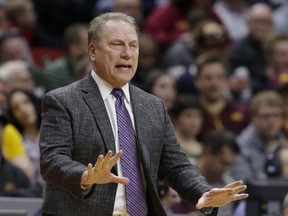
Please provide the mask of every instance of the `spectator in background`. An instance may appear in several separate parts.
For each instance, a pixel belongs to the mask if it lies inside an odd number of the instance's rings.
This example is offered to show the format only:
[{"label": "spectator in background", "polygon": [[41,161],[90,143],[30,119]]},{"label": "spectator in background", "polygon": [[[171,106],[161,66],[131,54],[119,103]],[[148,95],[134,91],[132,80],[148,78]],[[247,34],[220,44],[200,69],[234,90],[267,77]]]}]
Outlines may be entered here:
[{"label": "spectator in background", "polygon": [[112,8],[112,12],[121,12],[131,16],[134,18],[138,26],[141,27],[143,23],[144,16],[143,12],[144,13],[142,5],[142,0],[114,0],[114,5]]},{"label": "spectator in background", "polygon": [[[229,45],[229,39],[227,34],[224,28],[219,24],[214,21],[207,21],[200,25],[198,31],[196,31],[194,37],[193,36],[194,42],[194,49],[193,47],[195,61],[200,55],[214,55],[222,59],[226,59]],[[183,94],[197,94],[197,89],[193,84],[195,81],[195,77],[197,72],[197,68],[195,67],[195,63],[187,66],[185,65],[181,65],[175,66],[168,68],[169,73],[170,73],[176,78],[177,82],[177,87],[178,93]],[[190,54],[191,57],[193,54]]]},{"label": "spectator in background", "polygon": [[[22,61],[9,61],[0,66],[0,88],[2,85],[2,89],[1,93],[2,97],[2,101],[1,108],[7,109],[7,96],[14,90],[19,88],[28,90],[29,91],[35,91],[35,85],[28,70],[28,67],[26,63]],[[34,170],[31,162],[24,148],[23,143],[22,137],[20,133],[13,124],[8,123],[5,127],[3,133],[3,154],[7,160],[8,160],[14,165],[21,169],[27,176],[31,181],[34,175]]]},{"label": "spectator in background", "polygon": [[[5,63],[0,66],[0,79],[3,86],[3,90],[2,94],[5,99],[3,97],[3,105],[2,107],[6,108],[7,104],[7,96],[16,89],[24,89],[28,91],[33,91],[37,96],[41,96],[35,87],[35,84],[28,69],[28,66],[24,61],[9,61]],[[33,173],[34,172],[32,166],[23,146],[23,142],[21,134],[17,130],[13,124],[7,124],[4,129],[4,135],[3,146],[4,150],[3,152],[6,158],[25,172],[28,177],[32,179]]]},{"label": "spectator in background", "polygon": [[160,68],[159,63],[159,54],[160,56],[159,50],[159,46],[156,40],[150,35],[146,33],[140,31],[139,36],[139,50],[140,50],[139,54],[138,67],[134,77],[133,76],[132,83],[135,85],[142,89],[143,89],[148,77],[151,72]]},{"label": "spectator in background", "polygon": [[194,0],[193,1],[189,0],[170,0],[170,2],[166,5],[161,6],[157,7],[150,13],[146,19],[143,27],[143,31],[148,33],[152,35],[156,40],[159,44],[161,50],[166,50],[174,42],[181,37],[182,34],[188,30],[188,23],[186,17],[193,4]]},{"label": "spectator in background", "polygon": [[[34,173],[31,182],[33,186],[39,187],[39,191],[41,191],[42,178],[40,175],[40,152],[38,144],[39,142],[39,138],[41,118],[41,101],[31,92],[26,90],[16,89],[9,94],[7,98],[7,105],[8,111],[11,117],[10,121],[17,129],[21,133],[22,143],[26,153],[30,159],[33,166]],[[12,151],[17,151],[14,149],[9,149]]]},{"label": "spectator in background", "polygon": [[33,46],[34,38],[34,31],[36,26],[37,16],[34,7],[33,2],[30,0],[14,0],[10,1],[7,1],[6,6],[7,16],[11,24],[19,30],[21,35],[25,38],[28,43],[30,47]]},{"label": "spectator in background", "polygon": [[247,15],[247,6],[243,0],[219,0],[215,2],[213,7],[215,12],[218,16],[223,24],[223,25],[227,31],[230,39],[234,42],[236,42],[248,35],[248,29],[246,21]]},{"label": "spectator in background", "polygon": [[[221,187],[234,181],[229,172],[231,167],[235,163],[236,158],[240,151],[239,147],[236,141],[236,137],[229,131],[213,131],[208,134],[202,142],[203,146],[203,153],[201,157],[196,164],[196,166],[200,172],[205,178],[207,182],[215,187]],[[176,213],[184,213],[187,215],[192,212],[198,211],[193,207],[188,205],[186,202],[182,201],[180,204],[176,205],[172,208]],[[233,215],[234,209],[234,203],[229,203],[231,204],[219,208],[218,213],[219,216],[229,216]],[[203,215],[199,213],[198,215]]]},{"label": "spectator in background", "polygon": [[87,45],[88,37],[87,39],[88,31],[88,25],[83,23],[77,23],[70,26],[65,30],[64,39],[65,48],[66,52],[65,56],[55,60],[49,64],[45,70],[45,73],[47,77],[48,84],[47,91],[60,87],[67,85],[75,81],[79,78],[79,74],[81,74],[81,68],[79,71],[79,66],[82,66],[84,60],[87,64],[88,54]]},{"label": "spectator in background", "polygon": [[144,88],[147,92],[152,94],[162,99],[164,102],[167,108],[169,114],[171,114],[171,111],[175,101],[177,94],[176,85],[175,80],[171,75],[164,71],[155,71],[147,78],[147,82],[145,84],[145,88]]},{"label": "spectator in background", "polygon": [[242,132],[237,138],[241,151],[235,163],[232,167],[232,172],[235,179],[240,179],[246,181],[253,179],[262,179],[266,178],[265,169],[265,155],[270,149],[275,142],[286,138],[282,131],[283,119],[283,102],[281,96],[277,92],[265,90],[258,93],[254,96],[252,98],[250,106],[251,118],[252,116],[251,122]]},{"label": "spectator in background", "polygon": [[196,46],[198,45],[195,41],[195,34],[200,31],[201,28],[205,22],[212,21],[212,17],[210,17],[207,11],[199,9],[191,9],[187,16],[187,20],[189,25],[187,32],[184,32],[185,36],[181,37],[174,42],[163,54],[162,64],[164,68],[179,65],[188,66],[194,63],[197,56],[197,50]]},{"label": "spectator in background", "polygon": [[288,35],[280,34],[273,34],[264,44],[264,48],[267,60],[267,70],[266,68],[267,81],[266,88],[271,89],[277,90],[281,88],[286,85],[288,86]]},{"label": "spectator in background", "polygon": [[33,60],[31,54],[29,45],[28,45],[26,40],[21,35],[18,29],[14,28],[8,31],[7,31],[0,35],[0,64],[2,64],[5,62],[12,60],[21,60],[26,61],[31,67],[33,64]]},{"label": "spectator in background", "polygon": [[29,71],[28,65],[23,61],[19,60],[15,60],[13,61],[9,61],[5,63],[0,66],[0,79],[4,84],[5,94],[8,95],[12,91],[19,88],[24,89],[31,91],[34,91],[36,86],[35,87],[35,83],[33,80]]},{"label": "spectator in background", "polygon": [[244,38],[232,47],[229,56],[229,63],[230,69],[229,73],[231,90],[236,98],[242,98],[242,94],[245,89],[249,88],[252,95],[260,90],[264,89],[266,81],[265,69],[266,67],[266,61],[263,50],[262,44],[269,35],[274,32],[273,26],[272,13],[272,9],[267,5],[263,3],[258,3],[252,6],[251,6],[248,12],[248,26],[249,32],[248,36]]},{"label": "spectator in background", "polygon": [[195,97],[186,95],[177,95],[174,105],[172,109],[172,117],[175,129],[176,135],[182,149],[190,160],[192,164],[195,164],[202,154],[202,145],[197,138],[199,134],[202,127],[203,121],[203,109],[200,103]]},{"label": "spectator in background", "polygon": [[228,86],[228,80],[226,72],[226,65],[224,61],[219,58],[212,55],[205,55],[198,58],[196,79],[195,83],[199,93],[199,99],[203,107],[203,124],[200,136],[201,139],[211,131],[216,130],[220,131],[223,130],[228,130],[238,134],[244,129],[249,122],[249,118],[247,104],[243,103],[236,102],[228,98],[229,91]]},{"label": "spectator in background", "polygon": [[0,65],[1,65],[9,61],[18,60],[20,60],[26,62],[26,63],[29,68],[29,73],[31,74],[32,78],[39,90],[45,91],[47,84],[46,78],[42,72],[42,70],[34,65],[31,55],[30,49],[27,43],[19,33],[19,31],[14,29],[8,32],[6,32],[2,35],[0,37]]},{"label": "spectator in background", "polygon": [[2,109],[1,111],[0,116],[0,196],[19,196],[24,195],[18,190],[23,189],[28,189],[30,186],[30,182],[28,178],[22,170],[17,167],[7,160],[6,159],[3,154],[2,148],[3,138],[3,133],[5,126],[7,122],[7,118],[4,114]]},{"label": "spectator in background", "polygon": [[288,35],[277,33],[270,36],[266,42],[265,40],[264,47],[267,61],[266,76],[267,76],[266,89],[277,90],[281,96],[283,100],[283,121],[284,119],[283,127],[283,131],[288,138],[288,131]]}]

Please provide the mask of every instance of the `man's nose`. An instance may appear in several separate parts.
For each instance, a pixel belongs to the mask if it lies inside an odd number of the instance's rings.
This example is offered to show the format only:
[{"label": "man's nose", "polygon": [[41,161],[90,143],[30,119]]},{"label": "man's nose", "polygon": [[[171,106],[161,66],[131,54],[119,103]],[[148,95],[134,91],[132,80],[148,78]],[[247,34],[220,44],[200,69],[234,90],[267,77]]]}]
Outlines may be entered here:
[{"label": "man's nose", "polygon": [[130,45],[127,45],[123,46],[123,48],[121,54],[122,57],[127,57],[125,58],[130,57],[131,57],[132,53],[131,47],[128,46]]}]

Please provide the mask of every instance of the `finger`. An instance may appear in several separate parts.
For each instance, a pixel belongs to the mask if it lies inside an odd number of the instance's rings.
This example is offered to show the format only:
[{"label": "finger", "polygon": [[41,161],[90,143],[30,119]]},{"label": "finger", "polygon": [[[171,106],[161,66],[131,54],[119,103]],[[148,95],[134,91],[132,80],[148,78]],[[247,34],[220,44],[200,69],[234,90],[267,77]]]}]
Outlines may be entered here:
[{"label": "finger", "polygon": [[118,152],[111,158],[110,163],[110,168],[112,168],[117,162],[121,157],[123,155],[123,151],[121,150]]},{"label": "finger", "polygon": [[206,191],[198,201],[197,205],[196,206],[197,209],[200,209],[204,207],[210,206],[210,202],[212,198],[210,191],[211,192],[211,190],[207,192]]},{"label": "finger", "polygon": [[233,196],[233,201],[235,201],[245,199],[249,197],[249,194],[237,194]]},{"label": "finger", "polygon": [[208,195],[210,196],[223,195],[233,195],[234,193],[234,189],[230,188],[225,188],[226,187],[222,188],[214,188],[211,190],[210,190]]},{"label": "finger", "polygon": [[195,207],[198,209],[203,209],[201,208],[205,207],[205,200],[201,198],[200,198],[198,202]]},{"label": "finger", "polygon": [[126,177],[120,177],[113,174],[111,174],[112,178],[111,182],[123,184],[127,184],[131,181]]},{"label": "finger", "polygon": [[240,186],[235,188],[234,191],[235,191],[234,194],[238,194],[238,193],[247,189],[247,186],[246,185],[242,185]]},{"label": "finger", "polygon": [[97,160],[94,167],[95,167],[94,172],[101,170],[102,170],[103,160],[104,157],[102,156],[104,155],[100,155]]},{"label": "finger", "polygon": [[91,163],[89,163],[87,167],[87,175],[84,176],[84,177],[85,182],[88,178],[89,179],[93,178],[93,167]]},{"label": "finger", "polygon": [[93,167],[91,163],[89,163],[87,167],[88,175],[88,176],[92,174],[93,174]]},{"label": "finger", "polygon": [[109,164],[112,156],[112,152],[110,149],[107,154],[105,156],[103,162],[102,168],[104,169],[109,168]]},{"label": "finger", "polygon": [[239,180],[241,181],[236,181],[226,185],[224,188],[233,188],[237,187],[241,185],[243,185],[243,181]]}]

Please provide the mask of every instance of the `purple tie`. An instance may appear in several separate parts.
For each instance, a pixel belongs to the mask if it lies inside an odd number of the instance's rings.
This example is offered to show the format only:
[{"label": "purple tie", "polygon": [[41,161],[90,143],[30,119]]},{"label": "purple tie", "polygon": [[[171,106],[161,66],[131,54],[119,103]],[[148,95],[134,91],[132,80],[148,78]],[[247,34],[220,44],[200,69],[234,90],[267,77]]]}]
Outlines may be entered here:
[{"label": "purple tie", "polygon": [[126,194],[127,210],[130,216],[146,216],[148,213],[144,187],[142,176],[140,170],[140,165],[138,156],[137,152],[136,139],[136,135],[132,123],[131,119],[127,110],[125,106],[124,99],[124,93],[122,89],[116,89],[114,88],[111,93],[113,95],[116,97],[116,111],[117,117],[118,133],[120,148],[124,153],[121,158],[122,163],[122,167],[124,176],[129,178],[130,182],[125,186]]}]

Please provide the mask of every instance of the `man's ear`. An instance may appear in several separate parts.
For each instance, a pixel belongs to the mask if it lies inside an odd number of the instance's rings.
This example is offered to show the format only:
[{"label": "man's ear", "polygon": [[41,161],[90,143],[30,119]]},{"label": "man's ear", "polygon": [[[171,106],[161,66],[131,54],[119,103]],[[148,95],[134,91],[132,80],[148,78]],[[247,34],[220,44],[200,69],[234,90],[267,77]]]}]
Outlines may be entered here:
[{"label": "man's ear", "polygon": [[96,55],[96,44],[94,43],[89,43],[88,47],[88,51],[90,59],[93,61],[95,59]]}]

